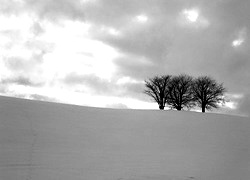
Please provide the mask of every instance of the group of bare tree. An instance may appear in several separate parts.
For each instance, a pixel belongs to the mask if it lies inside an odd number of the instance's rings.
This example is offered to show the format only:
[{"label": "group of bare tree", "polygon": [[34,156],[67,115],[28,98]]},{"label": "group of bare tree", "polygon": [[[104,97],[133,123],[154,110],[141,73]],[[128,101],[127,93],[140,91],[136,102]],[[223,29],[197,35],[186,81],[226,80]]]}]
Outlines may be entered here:
[{"label": "group of bare tree", "polygon": [[224,102],[224,94],[226,90],[223,85],[218,83],[212,78],[208,76],[201,76],[197,78],[194,78],[190,76],[185,74],[180,74],[182,75],[174,76],[168,75],[156,76],[147,80],[145,80],[145,84],[146,88],[144,92],[148,95],[154,99],[154,101],[158,103],[159,109],[163,110],[166,106],[170,108],[175,109],[180,111],[184,108],[190,109],[196,106],[200,107],[204,113],[206,109],[209,110],[213,108],[219,108],[218,104]]}]

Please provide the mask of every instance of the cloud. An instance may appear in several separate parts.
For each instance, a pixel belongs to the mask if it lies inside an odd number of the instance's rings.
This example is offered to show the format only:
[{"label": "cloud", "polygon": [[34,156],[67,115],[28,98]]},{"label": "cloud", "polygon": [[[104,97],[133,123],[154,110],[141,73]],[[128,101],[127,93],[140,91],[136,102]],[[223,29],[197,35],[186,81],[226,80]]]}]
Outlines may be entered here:
[{"label": "cloud", "polygon": [[218,3],[217,2],[217,6],[214,7],[214,14],[218,20],[224,28],[230,28],[228,30],[246,25],[249,26],[249,18],[248,20],[249,14],[249,8],[250,2],[246,0],[238,1],[225,1],[225,0]]},{"label": "cloud", "polygon": [[[189,1],[183,2],[185,1],[168,1],[168,3],[161,1],[157,1],[157,3],[149,1],[132,3],[132,2],[124,4],[120,1],[112,2],[113,6],[109,7],[107,3],[92,7],[93,14],[90,13],[89,19],[97,24],[111,26],[119,30],[124,35],[120,38],[103,35],[100,39],[127,54],[141,56],[153,62],[151,63],[159,64],[170,59],[170,61],[174,61],[181,56],[182,60],[181,65],[184,66],[189,63],[196,62],[196,59],[206,65],[217,63],[219,58],[223,60],[223,51],[227,45],[230,36],[235,29],[235,22],[231,22],[231,20],[226,18],[226,23],[222,17],[232,14],[240,19],[237,13],[231,13],[235,11],[233,2],[216,1],[207,3],[206,1],[193,2]],[[192,4],[199,9],[200,14],[210,21],[211,24],[206,31],[188,30],[177,25],[176,19],[183,10],[193,5],[189,5]],[[143,9],[143,13],[148,16],[148,22],[142,25],[133,23],[132,19],[138,15],[141,9]],[[245,7],[248,1],[237,3],[237,7]],[[187,56],[186,54],[182,54],[182,51],[191,53]],[[210,59],[205,55],[213,55]],[[114,16],[108,15],[111,13],[117,14]],[[227,11],[223,10],[226,5]],[[171,56],[174,52],[174,57]]]},{"label": "cloud", "polygon": [[3,70],[3,72],[0,72],[2,75],[2,79],[7,77],[12,78],[18,76],[24,77],[28,77],[29,76],[32,81],[37,82],[43,81],[46,79],[43,79],[41,69],[41,67],[40,67],[42,63],[44,53],[35,53],[29,58],[24,58],[19,56],[15,56],[7,57],[3,58],[2,61],[3,69],[7,70],[6,71],[6,74]]},{"label": "cloud", "polygon": [[239,112],[244,114],[250,116],[250,94],[248,93],[247,95],[246,93],[239,103],[238,108],[238,110]]},{"label": "cloud", "polygon": [[38,36],[46,32],[45,31],[45,30],[42,26],[42,24],[36,21],[37,22],[34,22],[31,28],[31,32],[36,36]]},{"label": "cloud", "polygon": [[210,24],[210,23],[205,17],[201,15],[198,9],[192,8],[190,9],[186,9],[182,10],[182,11],[179,16],[178,20],[180,25],[181,26],[185,28],[194,28],[201,29],[208,28]]},{"label": "cloud", "polygon": [[[68,86],[74,86],[78,93],[79,92],[89,92],[93,95],[99,95],[110,96],[119,97],[134,98],[140,100],[146,100],[146,96],[143,94],[144,84],[143,82],[133,79],[126,77],[114,77],[111,81],[104,79],[103,79],[92,74],[90,75],[79,75],[73,73],[69,74],[63,79],[63,83]],[[128,79],[125,82],[124,79]]]},{"label": "cloud", "polygon": [[168,34],[165,35],[159,31],[165,31],[162,28],[154,26],[155,27],[149,27],[133,32],[127,32],[127,33],[124,38],[120,39],[112,39],[105,41],[110,45],[115,47],[122,51],[124,54],[129,53],[134,55],[143,56],[148,58],[151,60],[157,60],[161,62],[161,61],[167,57],[167,54],[171,43],[171,39]]},{"label": "cloud", "polygon": [[122,95],[124,97],[128,97],[143,101],[148,102],[152,102],[150,98],[145,94],[144,93],[145,86],[144,83],[125,83],[127,84],[123,85],[124,91]]},{"label": "cloud", "polygon": [[21,76],[20,76],[15,78],[9,79],[11,78],[7,79],[2,79],[1,83],[6,85],[13,84],[21,85],[25,86],[40,87],[44,84],[42,83],[31,82],[33,81],[29,78]]},{"label": "cloud", "polygon": [[85,75],[81,75],[73,73],[69,74],[63,79],[63,82],[67,85],[71,86],[75,86],[78,92],[88,92],[92,94],[100,95],[113,96],[118,96],[120,91],[119,87],[117,86],[113,83],[108,80],[104,79],[101,78],[93,74]]},{"label": "cloud", "polygon": [[157,70],[159,72],[161,68],[161,65],[151,61],[149,59],[142,57],[138,56],[128,55],[129,56],[117,58],[115,62],[114,62],[116,66],[117,72],[118,75],[125,76],[130,76],[133,78],[137,79],[142,80],[148,76],[150,76],[154,75]]},{"label": "cloud", "polygon": [[20,13],[22,11],[23,5],[22,1],[12,0],[1,0],[1,4],[0,11],[5,14],[7,15],[16,14]]},{"label": "cloud", "polygon": [[[118,58],[115,62],[120,72],[124,72],[127,75],[135,77],[144,77],[149,76],[155,72],[163,72],[176,73],[176,71],[180,72],[179,66],[183,67],[184,66],[189,68],[191,63],[197,59],[199,65],[202,60],[205,64],[207,60],[203,57],[202,53],[206,51],[206,47],[201,49],[204,45],[211,49],[217,42],[221,43],[219,39],[214,42],[214,38],[209,38],[212,36],[212,32],[206,31],[211,34],[204,36],[204,32],[199,32],[186,29],[178,26],[177,18],[184,8],[183,2],[169,1],[167,3],[164,1],[157,1],[157,3],[151,1],[132,3],[135,6],[130,6],[129,3],[125,5],[118,0],[113,7],[108,7],[103,4],[99,12],[100,5],[97,9],[92,8],[93,12],[103,13],[104,15],[99,18],[97,16],[90,16],[90,20],[97,25],[92,27],[98,29],[98,25],[114,27],[116,29],[120,32],[121,36],[118,37],[100,33],[94,30],[92,35],[96,38],[114,47],[124,54],[124,57]],[[134,22],[134,18],[142,14],[148,19],[143,24]],[[106,12],[117,12],[117,16],[106,16]],[[143,8],[143,12],[139,10]],[[220,50],[215,50],[219,52]]]},{"label": "cloud", "polygon": [[[168,9],[171,11],[169,7],[165,6],[166,10],[164,11],[165,17],[158,12],[164,9],[159,8],[159,7],[162,2],[160,0],[159,6],[151,1],[146,1],[145,3],[132,1],[126,2],[126,3],[119,1],[112,2],[113,6],[108,6],[109,0],[104,4],[92,7],[89,11],[85,12],[90,15],[86,17],[86,20],[90,20],[92,23],[92,36],[114,47],[123,53],[128,54],[140,56],[161,61],[165,58],[172,41],[173,30],[175,21],[174,17],[167,10]],[[102,27],[111,27],[119,32],[121,36],[110,36],[109,34],[105,34],[98,30]],[[138,20],[138,17],[143,20]]]},{"label": "cloud", "polygon": [[[30,86],[42,83],[49,88],[65,87],[75,92],[98,94],[105,96],[131,97],[145,101],[143,93],[143,80],[158,74],[175,74],[186,73],[194,76],[203,75],[211,75],[219,82],[223,82],[229,93],[247,94],[250,88],[248,81],[250,77],[250,65],[249,12],[250,1],[245,0],[237,1],[217,0],[213,1],[199,0],[154,0],[126,0],[92,0],[1,0],[1,9],[0,22],[5,25],[0,27],[0,41],[1,55],[0,59],[1,69],[1,78],[6,81],[6,86],[11,83],[26,86]],[[128,77],[138,83],[129,82],[117,84],[122,79]],[[33,91],[29,94],[40,94]]]},{"label": "cloud", "polygon": [[26,0],[25,2],[27,7],[30,9],[31,9],[36,12],[37,15],[41,18],[47,18],[51,20],[54,20],[60,18],[80,19],[83,19],[84,17],[83,9],[82,8],[82,4],[77,0],[73,1],[69,0],[55,0],[57,1],[51,0]]},{"label": "cloud", "polygon": [[85,3],[80,3],[83,1],[77,0],[73,1],[69,0],[55,0],[57,1],[51,0],[1,0],[1,12],[3,12],[7,15],[11,14],[20,15],[20,14],[29,12],[32,17],[33,15],[33,18],[46,19],[50,20],[55,22],[62,19],[78,19],[83,20],[84,18],[84,14],[83,7]]},{"label": "cloud", "polygon": [[54,102],[58,102],[59,101],[55,98],[52,98],[50,97],[37,94],[32,94],[27,97],[30,99],[42,101]]},{"label": "cloud", "polygon": [[27,63],[24,61],[26,60],[20,57],[11,57],[7,59],[6,58],[5,63],[7,67],[8,68],[14,71],[23,71],[28,70],[29,67],[29,63]]}]

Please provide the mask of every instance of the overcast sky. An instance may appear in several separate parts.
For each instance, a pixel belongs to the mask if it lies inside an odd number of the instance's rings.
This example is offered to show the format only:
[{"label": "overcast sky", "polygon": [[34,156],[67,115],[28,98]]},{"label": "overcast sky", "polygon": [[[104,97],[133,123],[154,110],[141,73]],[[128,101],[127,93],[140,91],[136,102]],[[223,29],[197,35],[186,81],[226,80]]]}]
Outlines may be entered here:
[{"label": "overcast sky", "polygon": [[1,81],[0,88],[1,94],[11,96],[99,107],[130,108],[158,108],[157,104],[152,103],[150,98],[143,94],[144,80],[155,75],[168,74],[179,74],[186,73],[195,77],[202,75],[210,75],[227,88],[227,98],[231,100],[220,111],[228,113],[248,114],[250,110],[250,44],[249,40],[250,16],[250,0],[244,0],[111,0],[0,0],[0,77]]}]

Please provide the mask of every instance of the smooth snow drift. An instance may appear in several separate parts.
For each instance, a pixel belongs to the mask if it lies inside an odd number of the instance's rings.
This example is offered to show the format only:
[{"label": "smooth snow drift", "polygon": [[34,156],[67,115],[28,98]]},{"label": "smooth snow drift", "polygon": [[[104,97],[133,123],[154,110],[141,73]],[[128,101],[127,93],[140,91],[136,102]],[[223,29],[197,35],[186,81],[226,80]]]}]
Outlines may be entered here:
[{"label": "smooth snow drift", "polygon": [[118,110],[82,107],[78,106],[23,100],[14,98],[0,97],[0,180],[250,180],[250,119],[243,117],[189,112],[137,110]]}]

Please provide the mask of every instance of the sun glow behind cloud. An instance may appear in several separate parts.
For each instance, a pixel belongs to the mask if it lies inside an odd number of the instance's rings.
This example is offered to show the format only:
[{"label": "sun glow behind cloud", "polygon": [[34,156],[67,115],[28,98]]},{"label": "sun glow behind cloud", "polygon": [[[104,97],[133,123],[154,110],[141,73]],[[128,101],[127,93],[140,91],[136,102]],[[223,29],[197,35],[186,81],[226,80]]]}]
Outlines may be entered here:
[{"label": "sun glow behind cloud", "polygon": [[[43,84],[41,87],[32,87],[20,84],[10,84],[4,89],[5,94],[30,98],[32,94],[53,98],[67,103],[92,105],[94,97],[85,90],[84,84],[80,87],[85,93],[75,92],[74,88],[65,86],[61,81],[67,74],[74,73],[81,75],[89,75],[110,81],[116,71],[113,60],[120,55],[114,48],[100,41],[89,38],[88,33],[91,25],[85,22],[68,20],[64,20],[56,24],[45,20],[39,21],[39,25],[42,29],[41,33],[33,34],[33,26],[36,22],[32,17],[26,16],[15,16],[7,17],[1,16],[0,22],[7,24],[1,28],[2,32],[6,32],[11,33],[10,36],[0,36],[0,39],[5,40],[1,45],[2,54],[0,58],[1,70],[1,80],[6,82],[6,79],[22,77],[30,79]],[[97,105],[105,108],[105,103],[112,104],[112,98],[106,98],[104,102]],[[109,27],[108,32],[112,35],[118,35],[118,31]],[[21,69],[18,71],[13,71],[5,66],[9,64],[14,68]],[[27,70],[28,66],[32,67],[32,70]],[[24,24],[24,26],[17,25],[18,24]],[[13,38],[14,34],[18,38]],[[35,59],[36,57],[42,60]],[[84,104],[82,100],[84,98]]]},{"label": "sun glow behind cloud", "polygon": [[[63,83],[63,79],[69,74],[74,73],[82,77],[86,76],[94,76],[98,78],[103,79],[107,82],[113,81],[118,86],[124,86],[128,83],[136,84],[138,81],[122,76],[115,80],[113,78],[116,68],[113,62],[116,58],[120,56],[116,49],[100,41],[93,39],[89,34],[91,27],[91,23],[74,20],[61,20],[55,23],[46,19],[40,20],[31,15],[24,14],[17,16],[0,16],[0,22],[6,25],[0,28],[2,32],[7,32],[11,36],[6,36],[0,33],[1,44],[0,42],[2,53],[0,59],[1,69],[1,81],[9,84],[0,90],[6,95],[35,99],[38,97],[53,101],[74,104],[103,107],[119,104],[123,104],[132,108],[140,107],[141,108],[150,109],[155,107],[154,103],[148,103],[128,97],[123,97],[99,95],[92,92],[92,89],[85,84],[68,85]],[[101,31],[115,37],[119,37],[122,35],[120,31],[110,26],[102,26]],[[149,18],[145,15],[140,15],[135,18],[138,23],[146,23]],[[8,83],[14,79],[19,79],[24,78],[24,82]],[[34,83],[39,85],[32,86],[24,83]],[[14,71],[10,69],[7,65],[12,67],[19,70]],[[21,23],[25,26],[20,26]]]},{"label": "sun glow behind cloud", "polygon": [[148,17],[146,15],[142,14],[137,16],[136,17],[136,21],[142,23],[146,23],[148,21]]},{"label": "sun glow behind cloud", "polygon": [[45,29],[46,33],[37,38],[40,40],[54,45],[54,47],[52,51],[44,55],[44,61],[43,68],[46,75],[49,76],[57,75],[59,77],[64,77],[66,73],[77,72],[81,74],[94,74],[102,78],[110,79],[114,70],[112,61],[118,54],[113,48],[99,41],[93,40],[88,38],[88,33],[90,25],[82,22],[72,21],[67,21],[62,25],[58,26],[51,24],[47,25]]},{"label": "sun glow behind cloud", "polygon": [[246,39],[247,33],[246,28],[242,28],[242,29],[238,31],[236,35],[236,39],[232,41],[231,45],[234,47],[236,47],[236,48],[240,46],[245,42],[245,37]]},{"label": "sun glow behind cloud", "polygon": [[185,9],[184,8],[183,13],[188,21],[192,22],[196,22],[199,16],[199,14],[198,10],[194,9],[189,9],[191,10]]},{"label": "sun glow behind cloud", "polygon": [[237,47],[241,45],[244,41],[243,39],[237,39],[232,42],[232,46]]},{"label": "sun glow behind cloud", "polygon": [[208,20],[203,16],[198,8],[191,8],[189,9],[184,9],[181,11],[179,16],[178,19],[179,24],[183,27],[193,28],[198,29],[203,28],[207,28],[210,24]]},{"label": "sun glow behind cloud", "polygon": [[112,27],[103,26],[100,28],[101,32],[106,33],[112,36],[116,36],[117,37],[121,35],[121,32],[118,30]]}]

